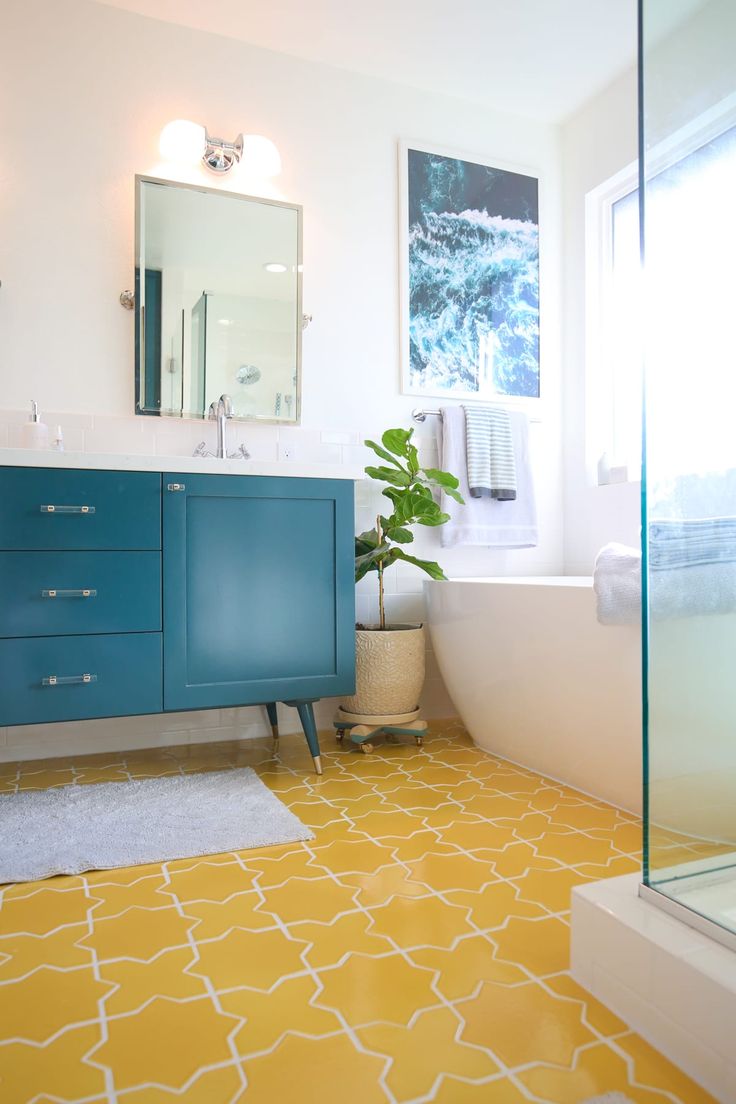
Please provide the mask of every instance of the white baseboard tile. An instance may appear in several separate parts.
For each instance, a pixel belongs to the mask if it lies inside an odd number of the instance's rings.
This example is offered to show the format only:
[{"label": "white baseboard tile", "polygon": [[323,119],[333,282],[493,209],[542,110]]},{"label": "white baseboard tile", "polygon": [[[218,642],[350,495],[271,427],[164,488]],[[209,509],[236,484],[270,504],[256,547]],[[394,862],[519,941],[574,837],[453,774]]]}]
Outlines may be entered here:
[{"label": "white baseboard tile", "polygon": [[[579,983],[723,1104],[733,1104],[736,1081],[736,1059],[733,1048],[733,1025],[736,1020],[736,954],[637,896],[641,876],[636,873],[574,888],[572,896],[571,972]],[[709,969],[700,966],[706,957]]]}]

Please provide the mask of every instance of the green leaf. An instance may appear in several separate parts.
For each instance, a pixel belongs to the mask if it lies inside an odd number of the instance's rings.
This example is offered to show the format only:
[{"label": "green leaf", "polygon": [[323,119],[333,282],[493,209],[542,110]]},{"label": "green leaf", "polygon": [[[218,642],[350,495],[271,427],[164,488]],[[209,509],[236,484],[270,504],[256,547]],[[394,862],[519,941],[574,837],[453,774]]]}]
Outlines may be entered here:
[{"label": "green leaf", "polygon": [[391,469],[383,466],[377,467],[367,466],[364,470],[367,475],[372,478],[381,481],[397,486],[404,487],[408,487],[410,483],[410,475],[402,469]]},{"label": "green leaf", "polygon": [[414,537],[410,530],[401,526],[386,526],[384,533],[387,539],[402,544],[413,543]]},{"label": "green leaf", "polygon": [[382,443],[387,450],[397,456],[404,458],[407,456],[407,446],[413,434],[413,429],[407,430],[398,428],[388,430],[381,436]]},{"label": "green leaf", "polygon": [[460,492],[452,488],[446,487],[443,492],[452,498],[459,503],[464,505],[465,501],[463,497]]},{"label": "green leaf", "polygon": [[424,472],[430,480],[444,488],[457,488],[459,485],[459,480],[452,474],[439,469],[429,468],[424,468]]},{"label": "green leaf", "polygon": [[407,442],[406,452],[409,470],[412,476],[416,476],[420,469],[417,447]]},{"label": "green leaf", "polygon": [[397,468],[401,468],[401,466],[392,454],[372,440],[366,439],[364,443],[368,447],[374,451],[380,457],[388,461]]},{"label": "green leaf", "polygon": [[442,580],[446,579],[444,572],[436,562],[424,560],[414,557],[405,553],[400,549],[393,549],[394,559],[400,559],[406,562],[411,563],[418,567],[426,573],[433,579]]}]

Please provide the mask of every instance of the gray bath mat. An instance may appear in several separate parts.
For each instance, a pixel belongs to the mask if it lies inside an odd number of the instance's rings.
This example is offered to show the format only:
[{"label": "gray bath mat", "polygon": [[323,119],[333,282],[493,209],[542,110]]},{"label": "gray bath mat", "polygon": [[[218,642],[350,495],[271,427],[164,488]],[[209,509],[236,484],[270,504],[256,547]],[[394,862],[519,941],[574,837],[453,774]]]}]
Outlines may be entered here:
[{"label": "gray bath mat", "polygon": [[179,775],[133,781],[65,786],[0,796],[0,883],[32,881],[56,875],[142,864],[312,839],[315,835],[265,786],[250,767],[228,771]]},{"label": "gray bath mat", "polygon": [[590,1098],[584,1101],[580,1104],[633,1104],[630,1098],[619,1092],[612,1092]]}]

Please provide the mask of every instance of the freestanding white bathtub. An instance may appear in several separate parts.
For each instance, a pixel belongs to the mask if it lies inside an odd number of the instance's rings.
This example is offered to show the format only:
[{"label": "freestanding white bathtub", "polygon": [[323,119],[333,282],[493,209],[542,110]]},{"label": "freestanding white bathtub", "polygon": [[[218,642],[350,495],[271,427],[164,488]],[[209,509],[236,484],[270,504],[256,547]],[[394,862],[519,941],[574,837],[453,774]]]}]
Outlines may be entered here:
[{"label": "freestanding white bathtub", "polygon": [[641,687],[641,644],[638,626],[602,626],[597,622],[592,577],[497,577],[425,582],[431,640],[444,680],[460,716],[477,746],[634,812],[641,811],[642,765]]}]

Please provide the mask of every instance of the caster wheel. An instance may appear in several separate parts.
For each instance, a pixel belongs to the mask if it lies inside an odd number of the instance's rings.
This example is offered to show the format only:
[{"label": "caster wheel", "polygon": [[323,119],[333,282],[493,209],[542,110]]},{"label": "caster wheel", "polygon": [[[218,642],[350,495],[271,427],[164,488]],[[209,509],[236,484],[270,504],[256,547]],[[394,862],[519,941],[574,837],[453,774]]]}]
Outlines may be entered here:
[{"label": "caster wheel", "polygon": [[360,745],[361,751],[365,754],[370,754],[374,751],[374,747],[370,742],[365,742]]},{"label": "caster wheel", "polygon": [[337,743],[342,744],[344,736],[344,730],[337,730],[335,737]]}]

